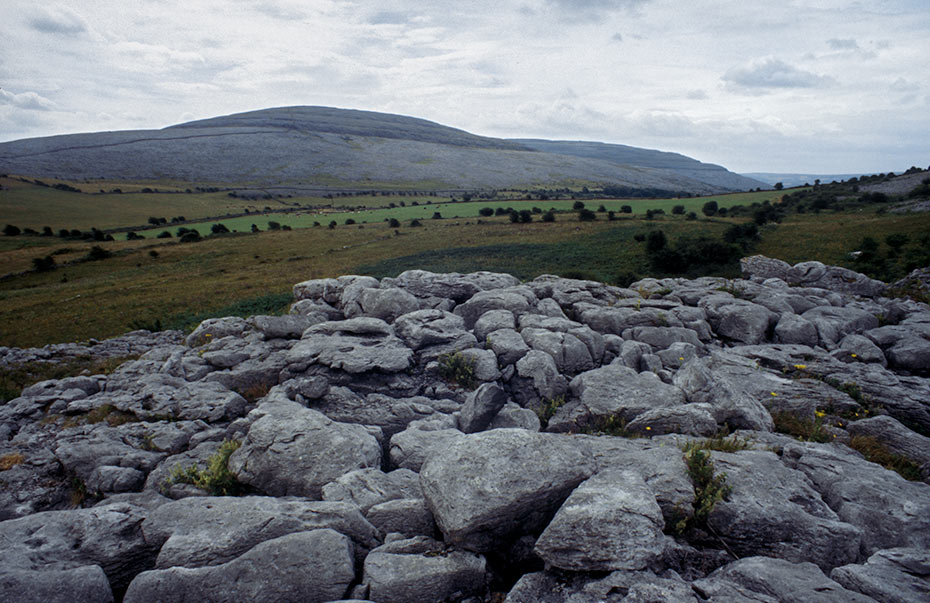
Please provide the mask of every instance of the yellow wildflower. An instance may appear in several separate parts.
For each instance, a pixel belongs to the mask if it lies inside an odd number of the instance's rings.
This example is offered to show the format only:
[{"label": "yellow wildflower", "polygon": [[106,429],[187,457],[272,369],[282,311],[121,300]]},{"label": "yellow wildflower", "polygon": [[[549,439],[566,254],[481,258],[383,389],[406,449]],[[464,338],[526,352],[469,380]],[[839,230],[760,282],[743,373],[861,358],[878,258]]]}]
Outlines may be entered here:
[{"label": "yellow wildflower", "polygon": [[795,369],[802,370],[807,368],[806,365],[802,364],[795,364],[794,367]]}]

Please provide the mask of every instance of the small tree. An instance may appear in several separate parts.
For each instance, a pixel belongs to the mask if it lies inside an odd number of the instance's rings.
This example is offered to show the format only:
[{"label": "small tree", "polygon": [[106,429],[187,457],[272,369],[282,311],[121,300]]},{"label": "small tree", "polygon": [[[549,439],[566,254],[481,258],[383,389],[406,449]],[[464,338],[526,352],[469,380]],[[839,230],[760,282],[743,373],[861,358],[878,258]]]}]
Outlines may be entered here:
[{"label": "small tree", "polygon": [[685,214],[686,209],[684,205],[675,205],[672,209],[672,214],[677,215],[681,215]]},{"label": "small tree", "polygon": [[783,190],[783,183],[781,182],[776,182],[774,185],[774,190]]},{"label": "small tree", "polygon": [[[156,238],[163,239],[168,238],[172,238],[172,234],[168,231],[163,231],[157,235]],[[179,234],[179,236],[184,236],[180,234]]]},{"label": "small tree", "polygon": [[410,222],[409,226],[412,227],[420,227],[423,225],[422,224],[419,220],[414,218]]},{"label": "small tree", "polygon": [[573,210],[581,210],[585,208],[585,204],[581,201],[575,201],[573,204]]},{"label": "small tree", "polygon": [[32,262],[34,269],[38,272],[45,272],[50,271],[56,268],[56,264],[54,258],[50,256],[44,256],[46,257],[33,258]]},{"label": "small tree", "polygon": [[334,220],[333,220],[328,224],[329,229],[335,229],[337,222]]},{"label": "small tree", "polygon": [[631,214],[632,212],[632,207],[629,205],[622,205],[620,209],[621,213]]},{"label": "small tree", "polygon": [[11,224],[7,224],[3,230],[4,236],[17,236],[21,234],[21,229]]},{"label": "small tree", "polygon": [[667,242],[667,238],[664,232],[660,230],[654,230],[649,232],[646,238],[646,252],[652,254],[660,251],[666,247]]},{"label": "small tree", "polygon": [[596,213],[588,209],[581,209],[578,214],[579,221],[595,221],[597,218]]},{"label": "small tree", "polygon": [[602,204],[597,208],[597,212],[600,213],[604,213],[607,211],[605,205]]},{"label": "small tree", "polygon": [[230,232],[228,228],[224,224],[220,223],[216,223],[211,226],[211,232],[216,235],[225,234]]},{"label": "small tree", "polygon": [[702,207],[702,212],[707,217],[714,216],[717,212],[718,208],[718,204],[716,200],[712,200],[705,203]]},{"label": "small tree", "polygon": [[556,221],[556,219],[553,211],[550,210],[542,215],[542,221],[547,223],[551,223]]},{"label": "small tree", "polygon": [[437,211],[433,213],[432,218],[433,219],[435,220],[442,219],[441,213]]},{"label": "small tree", "polygon": [[281,226],[277,221],[269,221],[268,224],[268,229],[271,230],[280,230]]},{"label": "small tree", "polygon": [[485,217],[489,217],[493,215],[494,215],[494,209],[490,207],[484,207],[479,210],[479,215]]},{"label": "small tree", "polygon": [[394,228],[398,228],[400,227],[400,223],[398,219],[396,218],[390,218],[389,223],[389,227]]}]

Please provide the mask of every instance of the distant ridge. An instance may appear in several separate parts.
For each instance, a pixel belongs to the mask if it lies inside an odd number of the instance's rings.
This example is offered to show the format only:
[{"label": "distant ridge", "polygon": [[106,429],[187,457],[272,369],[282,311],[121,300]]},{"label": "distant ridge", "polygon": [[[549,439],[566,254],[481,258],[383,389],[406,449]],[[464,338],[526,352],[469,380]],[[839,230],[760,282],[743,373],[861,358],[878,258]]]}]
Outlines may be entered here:
[{"label": "distant ridge", "polygon": [[497,139],[477,135],[418,118],[357,110],[304,106],[266,109],[188,122],[156,130],[104,132],[44,137],[0,143],[0,172],[74,180],[94,179],[193,182],[257,188],[265,187],[324,190],[381,189],[399,188],[429,190],[511,188],[557,188],[580,183],[613,185],[675,193],[705,194],[752,189],[766,184],[678,154],[603,143]]}]

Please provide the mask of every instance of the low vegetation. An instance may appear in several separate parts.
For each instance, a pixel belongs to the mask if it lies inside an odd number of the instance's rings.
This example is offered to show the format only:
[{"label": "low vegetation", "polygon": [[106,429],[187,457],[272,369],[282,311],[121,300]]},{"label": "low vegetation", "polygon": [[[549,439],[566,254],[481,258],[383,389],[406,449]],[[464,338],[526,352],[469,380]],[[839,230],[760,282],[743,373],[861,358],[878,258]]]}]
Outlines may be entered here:
[{"label": "low vegetation", "polygon": [[230,455],[241,447],[241,441],[225,440],[217,452],[206,461],[206,468],[201,468],[196,465],[192,465],[185,467],[178,465],[174,467],[168,479],[168,483],[185,484],[190,484],[205,491],[213,496],[237,496],[246,493],[246,487],[237,481],[234,475],[229,471],[228,462]]},{"label": "low vegetation", "polygon": [[20,364],[13,366],[0,366],[0,404],[19,396],[23,389],[41,381],[52,379],[58,379],[85,374],[108,374],[127,361],[135,359],[136,356],[103,358],[87,356],[59,362],[47,362],[37,361]]},{"label": "low vegetation", "polygon": [[440,377],[449,383],[467,390],[472,390],[476,387],[475,366],[474,360],[466,356],[459,352],[442,354],[438,359],[439,373]]},{"label": "low vegetation", "polygon": [[859,452],[869,461],[880,465],[896,472],[906,479],[912,481],[921,481],[926,477],[922,474],[920,464],[904,456],[891,451],[875,437],[864,435],[856,435],[851,438],[848,445],[855,450]]}]

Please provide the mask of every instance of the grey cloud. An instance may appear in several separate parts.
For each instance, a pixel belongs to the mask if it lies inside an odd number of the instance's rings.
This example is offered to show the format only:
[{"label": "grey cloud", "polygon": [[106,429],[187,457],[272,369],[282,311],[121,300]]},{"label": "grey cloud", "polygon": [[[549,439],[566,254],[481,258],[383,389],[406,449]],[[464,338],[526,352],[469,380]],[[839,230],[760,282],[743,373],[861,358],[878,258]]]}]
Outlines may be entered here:
[{"label": "grey cloud", "polygon": [[390,25],[399,24],[404,24],[408,22],[408,15],[404,13],[400,12],[382,11],[374,15],[369,19],[369,23],[376,25],[392,24]]},{"label": "grey cloud", "polygon": [[747,65],[732,68],[725,73],[722,78],[727,85],[745,88],[812,88],[832,83],[832,78],[800,69],[781,60],[769,57],[761,60],[756,60]]},{"label": "grey cloud", "polygon": [[836,38],[827,40],[827,43],[830,48],[836,50],[857,50],[860,48],[855,39],[834,39]]},{"label": "grey cloud", "polygon": [[29,20],[29,25],[35,30],[43,33],[73,35],[88,31],[89,27],[87,21],[77,13],[69,8],[58,6],[53,8],[43,8],[40,14]]},{"label": "grey cloud", "polygon": [[544,4],[554,8],[562,12],[564,17],[570,20],[581,21],[591,21],[600,19],[604,14],[620,10],[633,11],[652,0],[544,0]]},{"label": "grey cloud", "polygon": [[0,104],[7,104],[22,109],[44,111],[49,111],[55,109],[55,104],[51,101],[34,92],[26,92],[18,94],[14,94],[0,89]]},{"label": "grey cloud", "polygon": [[701,89],[695,89],[689,90],[686,94],[686,98],[690,100],[705,100],[709,97],[706,91]]},{"label": "grey cloud", "polygon": [[612,41],[621,42],[623,41],[623,37],[621,33],[616,33],[612,35],[611,39]]}]

